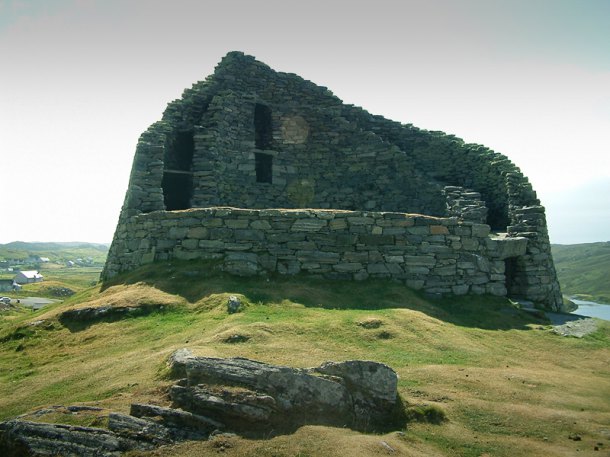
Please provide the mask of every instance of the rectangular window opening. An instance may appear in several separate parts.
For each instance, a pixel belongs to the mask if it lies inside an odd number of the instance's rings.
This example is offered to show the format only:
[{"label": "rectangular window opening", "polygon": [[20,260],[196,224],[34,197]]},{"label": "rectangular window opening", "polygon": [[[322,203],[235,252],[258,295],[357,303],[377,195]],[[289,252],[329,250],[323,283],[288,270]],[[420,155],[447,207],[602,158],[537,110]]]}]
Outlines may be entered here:
[{"label": "rectangular window opening", "polygon": [[255,153],[255,161],[256,181],[260,183],[272,183],[272,164],[273,156],[268,154],[260,153]]},{"label": "rectangular window opening", "polygon": [[256,103],[254,113],[255,141],[255,147],[260,150],[271,149],[271,143],[273,138],[271,110],[268,106]]}]

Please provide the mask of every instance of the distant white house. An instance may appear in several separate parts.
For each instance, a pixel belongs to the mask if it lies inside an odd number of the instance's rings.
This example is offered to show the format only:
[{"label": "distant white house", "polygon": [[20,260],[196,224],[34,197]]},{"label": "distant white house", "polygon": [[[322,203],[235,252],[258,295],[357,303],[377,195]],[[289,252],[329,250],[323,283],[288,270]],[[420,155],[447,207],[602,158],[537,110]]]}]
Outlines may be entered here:
[{"label": "distant white house", "polygon": [[46,263],[50,262],[50,259],[46,257],[42,257],[34,255],[30,255],[26,260],[26,262],[31,263]]},{"label": "distant white house", "polygon": [[37,271],[33,270],[29,271],[21,271],[14,277],[14,281],[19,284],[24,284],[40,282],[44,279],[42,275]]}]

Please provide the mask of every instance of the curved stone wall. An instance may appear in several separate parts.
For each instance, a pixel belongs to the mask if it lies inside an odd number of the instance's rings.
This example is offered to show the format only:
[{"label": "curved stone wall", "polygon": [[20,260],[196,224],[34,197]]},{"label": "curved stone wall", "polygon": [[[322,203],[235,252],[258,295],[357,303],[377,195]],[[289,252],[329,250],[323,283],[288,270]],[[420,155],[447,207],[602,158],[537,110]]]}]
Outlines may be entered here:
[{"label": "curved stone wall", "polygon": [[158,260],[185,259],[216,259],[225,271],[241,275],[254,275],[275,273],[291,275],[304,272],[326,278],[363,280],[369,278],[389,278],[404,282],[407,286],[433,293],[506,295],[505,259],[518,257],[526,252],[527,239],[522,237],[503,237],[491,235],[489,225],[460,221],[456,218],[442,218],[402,213],[320,210],[243,209],[220,207],[171,212],[157,212],[138,215],[122,226],[116,237],[111,258],[105,270],[109,276]]}]

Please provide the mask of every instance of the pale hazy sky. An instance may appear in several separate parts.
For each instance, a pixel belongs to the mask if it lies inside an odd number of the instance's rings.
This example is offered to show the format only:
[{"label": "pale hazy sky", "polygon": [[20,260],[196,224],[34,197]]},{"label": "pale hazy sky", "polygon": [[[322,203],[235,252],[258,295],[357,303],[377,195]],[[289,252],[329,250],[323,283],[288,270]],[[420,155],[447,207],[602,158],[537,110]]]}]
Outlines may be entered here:
[{"label": "pale hazy sky", "polygon": [[137,138],[152,123],[159,119],[167,103],[181,95],[183,89],[206,77],[226,52],[240,49],[280,71],[293,72],[328,88],[347,103],[358,104],[372,113],[430,130],[441,130],[508,155],[530,179],[547,210],[552,243],[610,241],[610,0],[344,0],[214,0],[0,0],[0,243],[22,240],[110,242],[126,189]]}]

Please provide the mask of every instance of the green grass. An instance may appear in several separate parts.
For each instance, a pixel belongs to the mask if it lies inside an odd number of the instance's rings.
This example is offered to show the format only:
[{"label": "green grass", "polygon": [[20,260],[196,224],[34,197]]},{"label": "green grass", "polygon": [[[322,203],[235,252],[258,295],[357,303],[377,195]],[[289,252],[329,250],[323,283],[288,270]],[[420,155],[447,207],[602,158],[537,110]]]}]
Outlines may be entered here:
[{"label": "green grass", "polygon": [[96,265],[102,265],[105,261],[109,247],[107,244],[100,244],[80,242],[20,242],[18,241],[5,244],[0,244],[0,260],[21,260],[25,261],[30,255],[49,258],[51,262],[59,262],[63,263],[69,260],[75,261],[78,258],[86,259],[87,257],[91,257]]},{"label": "green grass", "polygon": [[593,243],[570,245],[552,245],[552,252],[558,277],[564,294],[604,303],[610,304],[610,283],[609,279],[610,265],[610,242]]},{"label": "green grass", "polygon": [[[63,289],[68,289],[74,293],[90,291],[92,286],[98,283],[102,267],[61,267],[56,266],[45,266],[39,270],[44,277],[44,281],[36,283],[24,284],[20,291],[4,292],[1,294],[17,299],[32,296],[63,300],[67,300],[70,296],[66,296],[61,293]],[[84,297],[80,295],[80,300]]]},{"label": "green grass", "polygon": [[[606,439],[600,433],[610,421],[610,373],[607,362],[610,356],[610,327],[602,322],[597,332],[582,339],[562,338],[550,332],[547,322],[512,307],[508,300],[483,296],[433,300],[390,281],[334,282],[303,277],[238,278],[215,272],[213,264],[202,262],[154,263],[102,286],[82,290],[75,297],[36,313],[17,311],[0,318],[0,420],[45,406],[81,403],[127,412],[132,401],[166,403],[163,391],[170,381],[165,377],[167,356],[180,347],[189,347],[198,355],[225,357],[238,356],[294,367],[314,366],[328,360],[370,359],[391,365],[399,375],[399,392],[415,416],[437,418],[445,414],[448,420],[440,425],[413,422],[403,435],[365,435],[343,429],[304,427],[291,436],[259,441],[233,438],[225,455],[305,455],[340,456],[349,448],[354,455],[384,455],[378,441],[384,440],[402,455],[433,455],[556,456],[565,455],[567,433],[582,434],[582,446]],[[79,326],[64,326],[58,318],[62,310],[87,306],[143,306],[162,303],[163,310],[110,322],[102,320]],[[216,455],[214,441],[179,445],[160,451],[159,455]],[[237,295],[245,305],[239,313],[227,314],[226,305],[229,295]],[[227,343],[229,337],[236,334],[248,337],[241,343]],[[370,329],[358,324],[373,320],[379,324]],[[94,419],[82,417],[82,423]]]}]

